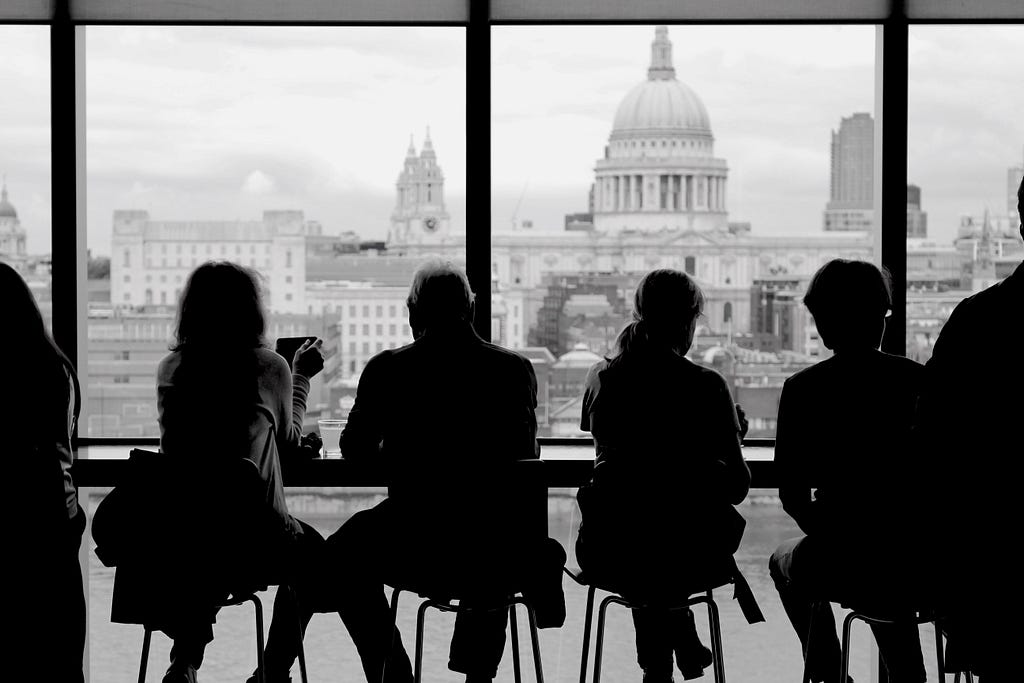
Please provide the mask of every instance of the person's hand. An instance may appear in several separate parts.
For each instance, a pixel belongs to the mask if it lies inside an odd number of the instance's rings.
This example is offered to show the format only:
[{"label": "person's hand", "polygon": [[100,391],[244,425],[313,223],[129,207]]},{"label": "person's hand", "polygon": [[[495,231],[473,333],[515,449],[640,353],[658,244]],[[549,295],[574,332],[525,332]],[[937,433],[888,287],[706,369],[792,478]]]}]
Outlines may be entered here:
[{"label": "person's hand", "polygon": [[740,437],[741,439],[746,437],[749,427],[749,423],[744,410],[740,404],[736,403],[735,406],[740,428]]},{"label": "person's hand", "polygon": [[296,373],[307,378],[312,378],[322,370],[324,366],[324,359],[322,351],[322,339],[318,338],[312,341],[307,340],[298,348],[293,358],[292,366]]}]

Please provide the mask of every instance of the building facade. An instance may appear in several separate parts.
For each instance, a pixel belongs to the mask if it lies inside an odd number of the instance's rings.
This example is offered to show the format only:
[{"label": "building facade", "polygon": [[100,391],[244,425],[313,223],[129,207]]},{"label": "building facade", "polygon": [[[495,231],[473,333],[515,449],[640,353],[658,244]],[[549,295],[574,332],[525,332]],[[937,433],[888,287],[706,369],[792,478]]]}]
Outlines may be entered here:
[{"label": "building facade", "polygon": [[119,210],[114,212],[111,253],[111,304],[118,308],[136,309],[175,306],[189,274],[200,264],[213,260],[228,261],[254,269],[261,277],[265,286],[264,301],[271,313],[303,313],[308,311],[305,301],[307,236],[322,232],[319,223],[305,220],[302,211],[286,210],[265,211],[261,221],[154,221],[145,210]]},{"label": "building facade", "polygon": [[5,180],[0,191],[0,259],[13,264],[20,264],[27,258],[26,245],[26,232],[22,227],[15,207],[9,202],[7,188]]},{"label": "building facade", "polygon": [[907,185],[907,238],[927,238],[927,213],[922,210],[921,199],[921,192],[920,187],[913,185]]}]

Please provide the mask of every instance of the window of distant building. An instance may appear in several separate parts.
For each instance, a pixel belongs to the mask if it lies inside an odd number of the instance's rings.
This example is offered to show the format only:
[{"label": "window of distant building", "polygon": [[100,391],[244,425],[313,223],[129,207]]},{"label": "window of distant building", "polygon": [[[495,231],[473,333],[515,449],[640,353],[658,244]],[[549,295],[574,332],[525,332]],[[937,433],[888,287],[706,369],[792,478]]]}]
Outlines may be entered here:
[{"label": "window of distant building", "polygon": [[286,253],[286,260],[285,267],[287,268],[291,268],[292,266],[292,254],[291,250],[287,250]]},{"label": "window of distant building", "polygon": [[695,276],[696,270],[696,260],[694,256],[686,256],[684,260],[684,270],[688,275]]},{"label": "window of distant building", "polygon": [[377,336],[379,336],[383,334],[383,325],[378,323],[375,327],[375,332]]},{"label": "window of distant building", "polygon": [[355,336],[357,332],[357,326],[354,324],[350,324],[349,327],[349,334],[353,336]]},{"label": "window of distant building", "polygon": [[723,310],[723,322],[726,323],[732,322],[733,316],[732,302],[725,302]]},{"label": "window of distant building", "polygon": [[362,308],[362,314],[364,318],[368,318],[370,314],[370,309],[368,305],[363,305]]},{"label": "window of distant building", "polygon": [[362,332],[364,336],[368,336],[370,333],[370,328],[369,324],[364,324],[362,327]]}]

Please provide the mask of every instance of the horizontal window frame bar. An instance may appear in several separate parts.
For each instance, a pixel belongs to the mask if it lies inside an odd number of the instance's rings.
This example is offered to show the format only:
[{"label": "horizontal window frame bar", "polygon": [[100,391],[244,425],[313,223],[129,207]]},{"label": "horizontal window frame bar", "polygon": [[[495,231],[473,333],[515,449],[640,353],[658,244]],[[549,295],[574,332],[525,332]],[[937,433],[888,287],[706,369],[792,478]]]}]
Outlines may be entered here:
[{"label": "horizontal window frame bar", "polygon": [[[159,445],[159,437],[79,437],[76,441],[76,448],[104,447],[139,448],[148,448]],[[593,447],[594,443],[593,438],[588,436],[579,437],[538,437],[537,441],[540,446],[563,447]],[[744,438],[743,447],[758,448],[774,448],[776,440],[772,438]]]},{"label": "horizontal window frame bar", "polygon": [[[385,468],[379,464],[358,463],[342,460],[312,460],[307,462],[293,463],[281,470],[285,487],[385,487],[389,483]],[[72,468],[72,475],[79,488],[107,488],[116,486],[122,482],[127,475],[129,461],[122,459],[82,459],[76,461]],[[544,466],[537,471],[548,488],[575,488],[589,482],[593,474],[594,464],[593,460],[541,460]],[[752,479],[751,488],[764,489],[778,489],[777,467],[773,461],[748,461]]]}]

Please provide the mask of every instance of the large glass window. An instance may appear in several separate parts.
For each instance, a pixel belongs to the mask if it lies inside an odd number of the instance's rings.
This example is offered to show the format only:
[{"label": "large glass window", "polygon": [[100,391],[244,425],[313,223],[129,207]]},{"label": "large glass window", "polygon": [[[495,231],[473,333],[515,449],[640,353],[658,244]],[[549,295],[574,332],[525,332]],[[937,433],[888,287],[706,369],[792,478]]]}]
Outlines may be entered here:
[{"label": "large glass window", "polygon": [[49,34],[46,27],[0,25],[0,123],[0,260],[13,266],[25,279],[41,308],[48,328],[51,324],[52,308],[51,284],[50,177],[51,160],[50,153]]},{"label": "large glass window", "polygon": [[644,273],[656,268],[676,268],[695,277],[708,301],[690,357],[725,374],[751,423],[750,436],[773,437],[783,379],[828,355],[801,300],[811,275],[832,257],[875,260],[874,167],[875,27],[865,26],[512,26],[493,30],[492,203],[492,260],[500,341],[533,357],[541,381],[541,431],[547,435],[579,435],[580,395],[588,367],[613,350],[617,333],[630,318],[634,289]]},{"label": "large glass window", "polygon": [[923,362],[930,358],[935,341],[954,307],[964,298],[1006,278],[1024,259],[1016,194],[1024,169],[1024,93],[1015,57],[1024,38],[1024,25],[958,26],[911,26],[909,58],[909,178],[907,216],[907,356]]},{"label": "large glass window", "polygon": [[[437,245],[459,240],[465,229],[465,29],[459,28],[137,27],[94,26],[86,29],[88,245],[95,261],[105,264],[89,282],[87,400],[82,432],[90,436],[156,436],[155,369],[173,337],[176,305],[193,268],[211,259],[226,259],[253,269],[261,276],[269,319],[268,337],[315,335],[325,339],[328,366],[312,387],[307,420],[347,413],[359,374],[372,352],[412,341],[408,333],[383,338],[384,313],[404,304],[412,271]],[[363,310],[359,326],[341,323],[344,310]]]}]

